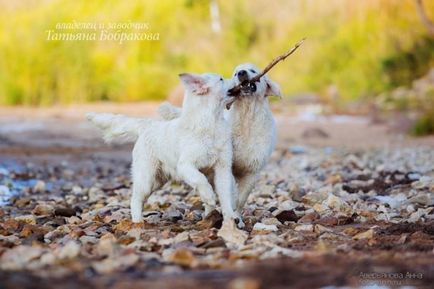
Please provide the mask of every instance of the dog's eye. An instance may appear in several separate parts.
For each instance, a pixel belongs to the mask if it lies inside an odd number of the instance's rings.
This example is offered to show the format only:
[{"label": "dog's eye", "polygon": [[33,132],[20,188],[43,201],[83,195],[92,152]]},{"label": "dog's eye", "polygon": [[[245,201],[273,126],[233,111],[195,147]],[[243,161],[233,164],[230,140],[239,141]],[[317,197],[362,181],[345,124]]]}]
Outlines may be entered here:
[{"label": "dog's eye", "polygon": [[220,81],[223,81],[223,78],[220,78]]},{"label": "dog's eye", "polygon": [[256,73],[256,71],[252,69],[250,69],[250,72],[255,73]]}]

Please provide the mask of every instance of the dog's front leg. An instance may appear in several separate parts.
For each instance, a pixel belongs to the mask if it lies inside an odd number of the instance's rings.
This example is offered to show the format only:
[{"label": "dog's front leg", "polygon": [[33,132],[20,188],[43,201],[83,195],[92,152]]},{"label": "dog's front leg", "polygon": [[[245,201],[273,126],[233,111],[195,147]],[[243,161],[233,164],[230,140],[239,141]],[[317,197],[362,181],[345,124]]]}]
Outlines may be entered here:
[{"label": "dog's front leg", "polygon": [[205,208],[205,216],[209,214],[216,206],[216,201],[214,193],[212,187],[209,183],[205,175],[202,174],[194,165],[189,162],[185,161],[181,159],[178,164],[177,167],[178,174],[194,189],[198,191]]},{"label": "dog's front leg", "polygon": [[215,168],[215,173],[214,182],[217,194],[218,194],[222,210],[224,220],[230,219],[236,222],[238,222],[237,225],[239,228],[243,228],[244,224],[239,214],[235,210],[233,199],[233,194],[236,189],[234,185],[235,182],[231,170],[231,166],[225,163],[223,164],[219,163]]}]

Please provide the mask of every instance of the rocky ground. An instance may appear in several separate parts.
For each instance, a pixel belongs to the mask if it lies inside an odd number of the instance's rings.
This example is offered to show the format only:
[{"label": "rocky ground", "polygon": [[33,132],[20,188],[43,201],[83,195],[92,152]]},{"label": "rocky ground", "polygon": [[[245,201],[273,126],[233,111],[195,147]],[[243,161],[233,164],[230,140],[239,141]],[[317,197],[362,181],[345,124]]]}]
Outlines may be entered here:
[{"label": "rocky ground", "polygon": [[[433,138],[415,139],[388,133],[386,127],[371,124],[363,119],[341,118],[317,118],[307,121],[280,113],[277,118],[280,133],[278,146],[268,167],[264,170],[243,214],[249,238],[243,247],[232,249],[216,235],[223,219],[217,210],[202,220],[203,208],[197,195],[184,184],[170,183],[152,195],[145,206],[145,224],[137,225],[130,222],[128,205],[131,183],[129,178],[130,146],[107,146],[100,141],[97,133],[82,120],[82,112],[90,109],[86,108],[48,111],[5,110],[0,119],[0,288],[128,288],[140,286],[150,288],[269,288],[368,287],[374,285],[388,287],[412,286],[430,288],[434,281],[434,147]],[[100,110],[128,111],[128,108],[104,107]],[[146,106],[142,108],[149,114],[155,108]]]}]

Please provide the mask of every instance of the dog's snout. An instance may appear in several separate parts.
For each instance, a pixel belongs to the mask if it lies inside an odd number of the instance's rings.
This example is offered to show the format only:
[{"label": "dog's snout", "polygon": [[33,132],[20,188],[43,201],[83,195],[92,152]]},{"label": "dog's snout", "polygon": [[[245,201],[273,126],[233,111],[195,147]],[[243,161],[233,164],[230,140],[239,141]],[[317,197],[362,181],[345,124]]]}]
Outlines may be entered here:
[{"label": "dog's snout", "polygon": [[238,72],[238,76],[242,76],[247,75],[247,71],[245,70],[241,70]]},{"label": "dog's snout", "polygon": [[237,72],[237,76],[240,82],[245,82],[243,81],[249,80],[249,78],[248,74],[246,70],[241,70]]}]

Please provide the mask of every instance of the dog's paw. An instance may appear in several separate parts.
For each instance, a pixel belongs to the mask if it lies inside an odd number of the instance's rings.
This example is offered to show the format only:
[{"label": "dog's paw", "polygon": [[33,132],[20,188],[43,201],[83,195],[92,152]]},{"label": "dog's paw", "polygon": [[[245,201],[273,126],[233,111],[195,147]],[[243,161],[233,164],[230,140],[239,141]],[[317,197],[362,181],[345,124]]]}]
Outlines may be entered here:
[{"label": "dog's paw", "polygon": [[139,223],[143,222],[143,219],[142,212],[137,210],[132,209],[131,214],[132,222],[135,223]]},{"label": "dog's paw", "polygon": [[139,218],[135,217],[132,217],[132,222],[135,223],[142,223],[143,221],[143,217],[137,217]]}]

